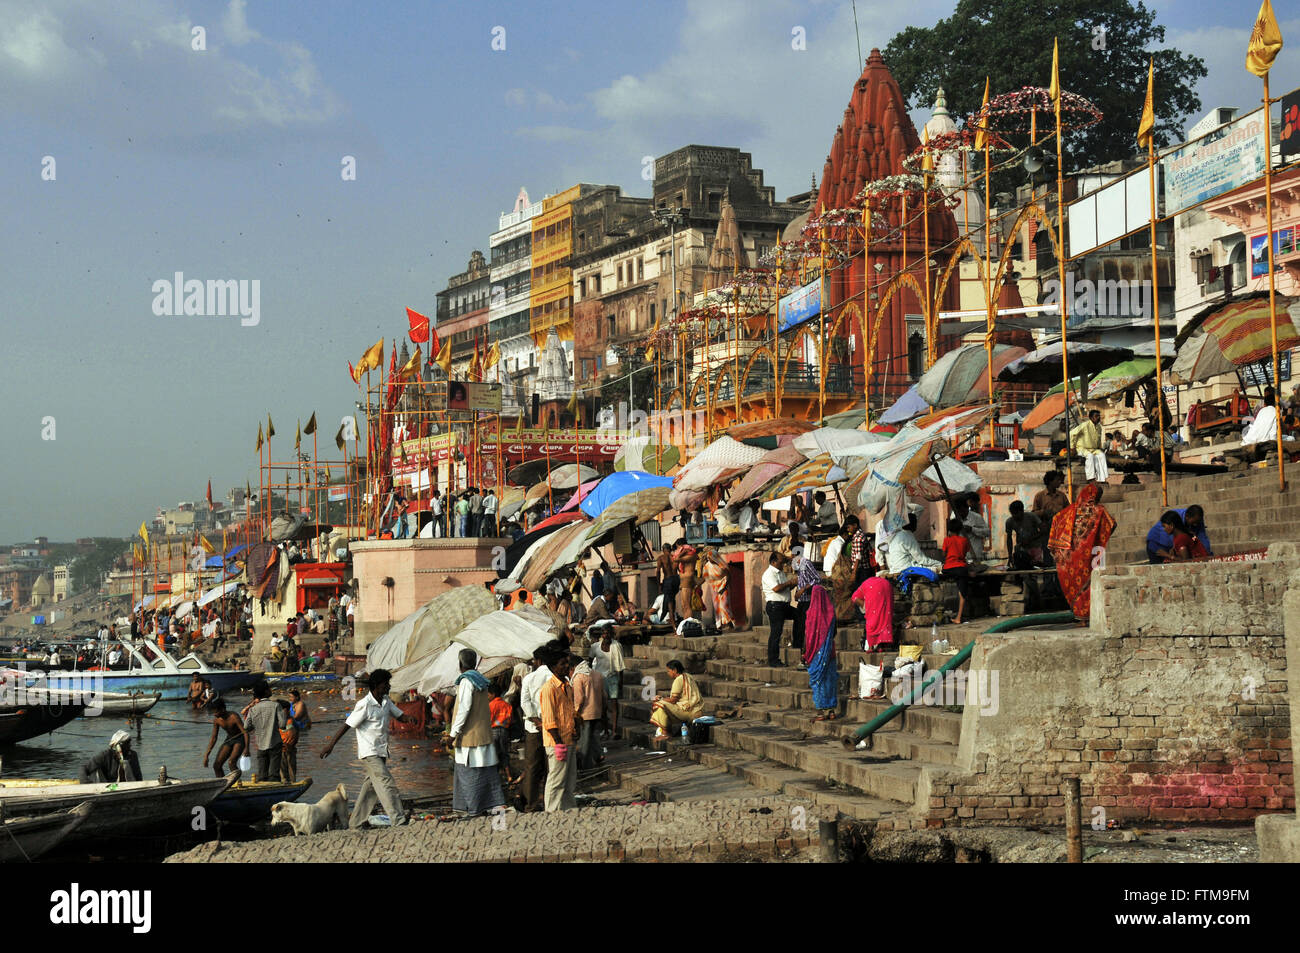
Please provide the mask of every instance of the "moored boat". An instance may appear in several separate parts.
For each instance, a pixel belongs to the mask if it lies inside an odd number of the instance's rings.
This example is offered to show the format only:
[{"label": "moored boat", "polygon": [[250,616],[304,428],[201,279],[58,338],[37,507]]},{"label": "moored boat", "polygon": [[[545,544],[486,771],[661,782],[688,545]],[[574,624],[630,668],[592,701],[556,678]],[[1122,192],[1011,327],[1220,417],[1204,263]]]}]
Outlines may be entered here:
[{"label": "moored boat", "polygon": [[185,700],[188,696],[190,682],[196,673],[211,683],[214,691],[221,694],[251,687],[263,679],[263,673],[239,669],[214,669],[192,652],[178,660],[155,646],[147,644],[140,648],[123,641],[121,645],[127,666],[123,669],[93,669],[70,672],[61,671],[44,673],[28,669],[28,683],[37,683],[53,692],[86,694],[102,692],[120,693],[143,692],[148,693],[159,692],[163,700]]},{"label": "moored boat", "polygon": [[93,803],[86,801],[66,810],[40,816],[21,816],[0,821],[0,863],[33,861],[59,844],[82,825],[93,811]]},{"label": "moored boat", "polygon": [[162,699],[162,693],[156,691],[151,693],[137,692],[127,693],[107,691],[99,694],[94,700],[99,704],[97,708],[92,705],[87,707],[86,714],[89,717],[104,715],[113,716],[142,714],[147,712]]},{"label": "moored boat", "polygon": [[194,808],[205,808],[236,779],[236,773],[220,778],[80,784],[66,780],[0,778],[0,811],[5,817],[46,815],[65,811],[83,802],[90,802],[93,807],[91,814],[77,829],[78,838],[143,830],[184,827],[188,829],[194,817]]},{"label": "moored boat", "polygon": [[268,781],[262,782],[237,781],[220,794],[209,806],[209,811],[223,822],[251,823],[268,818],[272,805],[284,801],[297,801],[310,787],[313,781],[308,778],[295,782],[285,783]]},{"label": "moored boat", "polygon": [[85,710],[84,704],[25,704],[0,707],[0,746],[22,742],[53,731],[80,716]]}]

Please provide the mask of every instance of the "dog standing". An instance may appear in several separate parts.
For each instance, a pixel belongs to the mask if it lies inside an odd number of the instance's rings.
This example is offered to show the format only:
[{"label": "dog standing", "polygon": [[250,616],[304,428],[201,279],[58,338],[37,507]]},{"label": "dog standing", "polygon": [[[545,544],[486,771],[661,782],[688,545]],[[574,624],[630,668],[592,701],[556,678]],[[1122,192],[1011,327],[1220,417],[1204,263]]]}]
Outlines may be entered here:
[{"label": "dog standing", "polygon": [[348,821],[346,788],[342,783],[314,804],[303,804],[285,801],[276,803],[271,809],[271,824],[289,824],[293,830],[294,835],[317,833],[334,827],[346,828]]}]

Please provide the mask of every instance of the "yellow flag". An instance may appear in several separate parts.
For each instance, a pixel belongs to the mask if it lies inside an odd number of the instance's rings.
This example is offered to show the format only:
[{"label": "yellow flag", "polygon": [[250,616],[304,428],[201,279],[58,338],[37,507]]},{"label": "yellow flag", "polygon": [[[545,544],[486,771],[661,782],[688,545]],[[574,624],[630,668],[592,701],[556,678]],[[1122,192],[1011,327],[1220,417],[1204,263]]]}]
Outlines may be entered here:
[{"label": "yellow flag", "polygon": [[1248,71],[1262,78],[1268,73],[1274,60],[1284,44],[1270,0],[1263,0],[1262,4],[1251,34],[1245,64]]},{"label": "yellow flag", "polygon": [[[929,149],[925,148],[922,158],[922,169],[923,173],[933,173],[934,169],[934,162],[932,154]],[[928,147],[928,128],[923,127],[922,134],[922,146]]]},{"label": "yellow flag", "polygon": [[133,544],[133,553],[136,564],[141,564],[145,561],[140,547],[138,544]]},{"label": "yellow flag", "polygon": [[260,453],[263,445],[263,428],[259,419],[259,429],[256,443],[255,452]]},{"label": "yellow flag", "polygon": [[444,343],[433,360],[443,371],[446,375],[450,376],[451,372],[452,349],[449,344]]},{"label": "yellow flag", "polygon": [[488,350],[485,362],[485,368],[495,367],[500,362],[500,352],[499,343],[493,342]]},{"label": "yellow flag", "polygon": [[337,447],[340,452],[346,452],[346,444],[343,437],[344,425],[342,422],[338,431],[336,434],[335,442]]},{"label": "yellow flag", "polygon": [[383,360],[383,348],[384,342],[382,338],[364,353],[355,368],[358,380],[362,374],[368,371],[380,368]]},{"label": "yellow flag", "polygon": [[1049,95],[1054,105],[1059,105],[1060,96],[1059,59],[1059,40],[1054,38],[1051,84],[1049,90]]},{"label": "yellow flag", "polygon": [[304,427],[302,431],[304,435],[312,435],[316,430],[317,425],[314,410],[309,420],[308,424]]},{"label": "yellow flag", "polygon": [[202,547],[208,555],[215,554],[216,550],[212,543],[206,539],[204,535],[200,534],[199,540]]},{"label": "yellow flag", "polygon": [[142,520],[139,532],[139,534],[142,538],[146,547],[149,545],[149,536],[146,524],[146,522]]},{"label": "yellow flag", "polygon": [[522,434],[524,426],[525,415],[523,411],[520,411],[515,430],[515,436],[517,440]]},{"label": "yellow flag", "polygon": [[974,144],[974,149],[982,151],[985,147],[987,140],[987,133],[986,129],[989,119],[985,113],[988,107],[990,86],[988,77],[986,77],[986,81],[981,109],[979,116],[980,122],[980,128],[977,129]]},{"label": "yellow flag", "polygon": [[1154,87],[1154,68],[1153,58],[1149,60],[1149,69],[1147,89],[1145,101],[1137,135],[1137,142],[1142,149],[1150,149],[1153,145],[1154,117],[1153,91]]},{"label": "yellow flag", "polygon": [[578,402],[578,391],[575,386],[567,406],[568,413],[576,413]]},{"label": "yellow flag", "polygon": [[295,438],[295,449],[300,451],[301,443],[301,423],[299,422],[297,426]]},{"label": "yellow flag", "polygon": [[421,365],[421,352],[418,346],[410,358],[401,368],[398,373],[398,379],[403,380],[412,379],[418,377],[418,371]]},{"label": "yellow flag", "polygon": [[266,436],[268,442],[275,434],[275,432],[270,414],[268,413],[267,429]]}]

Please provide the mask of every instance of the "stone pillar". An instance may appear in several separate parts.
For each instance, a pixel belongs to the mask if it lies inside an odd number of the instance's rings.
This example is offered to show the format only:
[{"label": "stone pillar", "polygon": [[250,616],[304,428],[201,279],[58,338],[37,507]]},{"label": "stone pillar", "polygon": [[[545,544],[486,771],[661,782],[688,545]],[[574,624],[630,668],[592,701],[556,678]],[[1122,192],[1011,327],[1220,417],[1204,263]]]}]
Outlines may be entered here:
[{"label": "stone pillar", "polygon": [[[1300,570],[1291,575],[1283,603],[1283,614],[1292,746],[1294,752],[1295,739],[1300,736],[1300,679]],[[1257,840],[1261,863],[1300,863],[1300,807],[1296,813],[1262,815],[1256,818]]]}]

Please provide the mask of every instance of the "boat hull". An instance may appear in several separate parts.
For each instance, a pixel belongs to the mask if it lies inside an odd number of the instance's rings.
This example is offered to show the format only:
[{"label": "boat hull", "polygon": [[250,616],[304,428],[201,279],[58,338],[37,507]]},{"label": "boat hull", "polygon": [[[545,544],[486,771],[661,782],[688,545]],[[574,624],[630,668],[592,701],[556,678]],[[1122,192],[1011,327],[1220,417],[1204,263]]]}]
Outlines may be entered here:
[{"label": "boat hull", "polygon": [[104,692],[97,700],[99,705],[97,710],[87,710],[86,717],[134,715],[144,714],[154,707],[162,697],[161,692],[145,693],[114,693]]},{"label": "boat hull", "polygon": [[[128,694],[132,692],[160,693],[162,700],[186,700],[194,672],[170,673],[106,672],[58,673],[48,676],[45,683],[50,691],[97,691]],[[202,677],[211,682],[215,693],[220,694],[254,686],[263,678],[262,673],[239,671],[212,671],[201,673]]]},{"label": "boat hull", "polygon": [[264,782],[236,782],[220,794],[209,806],[209,812],[222,821],[248,824],[267,819],[274,804],[286,801],[297,801],[311,786],[311,778],[292,783]]},{"label": "boat hull", "polygon": [[86,708],[80,704],[30,705],[0,708],[0,746],[18,743],[49,733],[79,717]]},{"label": "boat hull", "polygon": [[3,821],[0,825],[0,863],[32,861],[54,848],[80,827],[92,812],[94,806],[87,801],[71,809],[42,816],[20,817]]},{"label": "boat hull", "polygon": [[0,779],[0,808],[5,816],[42,816],[67,810],[84,802],[91,802],[92,813],[77,829],[78,839],[141,830],[190,828],[196,806],[205,808],[236,779],[232,773],[223,778],[164,782],[152,781],[82,784],[36,779]]}]

